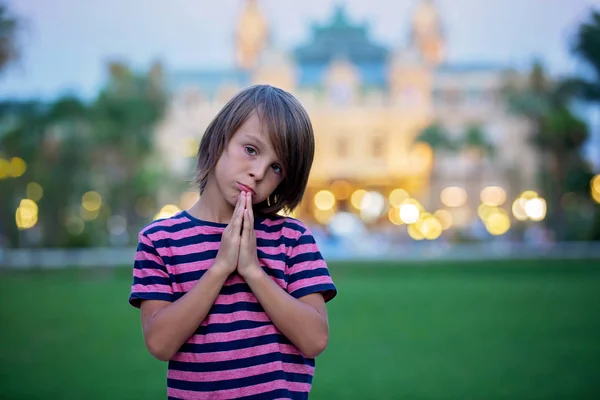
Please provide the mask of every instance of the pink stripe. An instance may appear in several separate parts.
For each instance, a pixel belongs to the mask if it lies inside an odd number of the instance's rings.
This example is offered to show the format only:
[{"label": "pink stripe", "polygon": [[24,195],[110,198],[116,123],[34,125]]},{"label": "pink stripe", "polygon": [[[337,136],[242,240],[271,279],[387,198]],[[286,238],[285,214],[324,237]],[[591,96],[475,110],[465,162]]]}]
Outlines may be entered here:
[{"label": "pink stripe", "polygon": [[187,263],[175,264],[166,264],[174,275],[190,272],[194,272],[208,269],[214,264],[214,259],[207,259],[209,260],[196,261]]},{"label": "pink stripe", "polygon": [[166,239],[166,238],[175,240],[182,239],[195,236],[199,234],[206,234],[207,232],[201,227],[194,226],[192,227],[178,230],[175,232],[158,231],[147,235],[155,240],[158,239]]},{"label": "pink stripe", "polygon": [[303,364],[296,364],[284,363],[277,361],[272,362],[249,367],[222,371],[203,372],[201,373],[188,371],[168,370],[168,378],[191,382],[212,382],[226,380],[239,379],[268,373],[278,371],[283,371],[289,373],[314,374],[314,367]]},{"label": "pink stripe", "polygon": [[328,284],[332,283],[331,277],[326,276],[320,276],[316,277],[313,277],[299,280],[293,283],[288,286],[288,292],[292,293],[293,292],[300,289],[321,284]]},{"label": "pink stripe", "polygon": [[168,388],[168,396],[191,400],[207,400],[211,399],[218,400],[222,400],[259,394],[281,389],[287,389],[291,391],[302,392],[309,393],[312,385],[307,383],[289,382],[282,380],[275,380],[277,381],[268,382],[256,385],[235,389],[226,390],[211,392],[196,392],[177,389],[172,388]]},{"label": "pink stripe", "polygon": [[285,254],[286,252],[286,247],[282,245],[275,247],[260,246],[258,249],[259,249],[266,254],[271,255],[275,255],[283,253]]},{"label": "pink stripe", "polygon": [[322,259],[318,259],[320,260],[316,260],[304,261],[300,263],[295,264],[291,267],[289,272],[291,276],[293,273],[302,271],[313,270],[327,267],[326,262]]},{"label": "pink stripe", "polygon": [[197,253],[213,250],[218,250],[221,242],[204,242],[202,243],[197,243],[189,245],[177,247],[168,247],[170,257],[171,256],[183,255],[187,255]]},{"label": "pink stripe", "polygon": [[150,293],[148,292],[156,293],[164,293],[173,294],[172,287],[169,285],[164,285],[156,284],[148,285],[136,284],[132,286],[131,293]]},{"label": "pink stripe", "polygon": [[287,218],[283,218],[281,219],[273,219],[275,220],[265,219],[265,220],[261,222],[261,225],[269,226],[270,227],[278,225],[282,225],[286,222]]},{"label": "pink stripe", "polygon": [[292,253],[291,251],[290,257],[294,257],[301,254],[310,253],[314,253],[318,251],[319,251],[319,249],[317,245],[313,243],[307,243],[309,244],[305,244],[299,245],[294,247]]},{"label": "pink stripe", "polygon": [[195,334],[186,342],[192,344],[202,344],[228,342],[236,340],[253,338],[266,335],[281,334],[274,325],[269,324],[260,327],[230,332],[225,332],[213,333],[205,335]]},{"label": "pink stripe", "polygon": [[149,260],[154,262],[160,265],[163,265],[163,262],[161,258],[153,254],[143,251],[137,251],[135,256],[135,260],[138,261],[142,261]]},{"label": "pink stripe", "polygon": [[256,232],[256,236],[261,239],[276,240],[280,239],[283,236],[291,240],[296,240],[299,236],[299,232],[294,230],[284,227],[279,231],[273,232],[269,232],[258,230]]},{"label": "pink stripe", "polygon": [[144,233],[153,228],[158,227],[168,227],[179,224],[190,221],[186,218],[181,216],[176,215],[171,218],[163,220],[158,220],[148,225],[146,229],[144,229],[143,233]]},{"label": "pink stripe", "polygon": [[139,242],[144,244],[150,247],[154,247],[153,243],[152,242],[149,238],[144,235],[140,233],[138,236],[138,238]]},{"label": "pink stripe", "polygon": [[142,278],[151,277],[169,278],[169,275],[164,272],[164,271],[157,269],[152,269],[148,268],[146,269],[142,269],[134,268],[133,273],[134,277]]},{"label": "pink stripe", "polygon": [[278,352],[283,354],[302,355],[298,349],[294,345],[274,343],[270,343],[268,344],[240,349],[225,351],[205,353],[190,353],[186,352],[176,353],[173,359],[174,361],[189,362],[195,362],[199,363],[228,361],[230,360],[247,358],[271,353]]}]

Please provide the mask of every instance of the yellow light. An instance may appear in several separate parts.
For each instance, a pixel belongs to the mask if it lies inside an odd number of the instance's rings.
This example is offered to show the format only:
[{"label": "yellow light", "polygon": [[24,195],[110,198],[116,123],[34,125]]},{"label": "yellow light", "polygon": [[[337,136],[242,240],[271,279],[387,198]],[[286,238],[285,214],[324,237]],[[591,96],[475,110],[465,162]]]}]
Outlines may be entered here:
[{"label": "yellow light", "polygon": [[328,210],[333,208],[335,204],[335,197],[331,191],[325,190],[321,190],[315,195],[314,199],[314,203],[317,208],[321,210]]},{"label": "yellow light", "polygon": [[183,153],[184,157],[191,158],[196,156],[198,151],[199,145],[199,143],[197,139],[193,138],[186,138],[184,142],[184,146],[182,150],[182,155]]},{"label": "yellow light", "polygon": [[403,201],[404,201],[409,198],[409,194],[404,190],[400,188],[397,188],[392,191],[389,196],[389,201],[392,206],[396,207],[400,207]]},{"label": "yellow light", "polygon": [[82,197],[82,207],[89,211],[98,211],[102,204],[102,198],[98,192],[92,191],[87,191]]},{"label": "yellow light", "polygon": [[520,194],[522,195],[518,196],[524,199],[527,200],[533,199],[539,197],[538,193],[534,191],[530,190],[528,190]]},{"label": "yellow light", "polygon": [[30,182],[27,186],[26,190],[27,196],[30,199],[36,202],[40,200],[43,196],[43,188],[38,183],[34,182]]},{"label": "yellow light", "polygon": [[344,200],[350,197],[351,192],[352,188],[351,184],[346,181],[342,180],[335,180],[331,185],[331,191],[338,200]]},{"label": "yellow light", "polygon": [[420,212],[419,208],[414,204],[409,203],[405,203],[400,206],[400,218],[404,223],[409,224],[413,224],[418,220]]},{"label": "yellow light", "polygon": [[443,228],[441,222],[428,213],[415,224],[425,239],[430,240],[434,240],[438,238],[442,234]]},{"label": "yellow light", "polygon": [[13,157],[10,162],[9,169],[9,175],[15,178],[17,178],[21,176],[26,172],[27,166],[25,162],[22,158],[17,157]]},{"label": "yellow light", "polygon": [[496,186],[491,186],[483,189],[480,195],[481,200],[483,204],[490,206],[500,206],[505,203],[506,199],[506,193],[503,188]]},{"label": "yellow light", "polygon": [[515,199],[512,205],[512,212],[516,219],[520,221],[524,221],[528,219],[528,217],[525,211],[525,208],[526,200],[522,198],[518,198],[516,199]]},{"label": "yellow light", "polygon": [[154,220],[163,219],[169,218],[180,212],[182,210],[177,206],[172,204],[168,204],[163,206],[159,212],[155,215]]},{"label": "yellow light", "polygon": [[364,196],[367,192],[368,191],[361,189],[357,189],[359,190],[354,191],[352,195],[351,196],[351,205],[357,209],[360,209],[361,203]]},{"label": "yellow light", "polygon": [[440,195],[441,200],[443,204],[449,207],[461,207],[466,203],[467,199],[467,194],[464,188],[458,187],[448,187],[443,189]]},{"label": "yellow light", "polygon": [[33,227],[37,224],[38,218],[38,206],[33,200],[29,199],[22,199],[20,204],[16,211],[15,215],[15,219],[16,223],[18,229],[22,230],[29,229]]},{"label": "yellow light", "polygon": [[99,210],[89,210],[81,206],[80,211],[80,217],[85,221],[90,221],[94,220],[98,217],[99,213]]},{"label": "yellow light", "polygon": [[591,190],[591,196],[594,201],[599,204],[600,204],[600,191],[597,191]]},{"label": "yellow light", "polygon": [[9,177],[10,173],[10,165],[9,161],[2,158],[0,158],[0,179],[3,179]]},{"label": "yellow light", "polygon": [[498,236],[498,235],[502,235],[508,231],[510,227],[510,221],[507,214],[501,210],[499,210],[503,212],[498,212],[493,214],[486,220],[485,225],[487,229],[490,234]]},{"label": "yellow light", "polygon": [[544,219],[546,214],[546,202],[543,198],[534,198],[527,201],[524,208],[526,214],[531,220],[536,221],[540,221]]},{"label": "yellow light", "polygon": [[423,240],[424,238],[423,234],[419,231],[416,225],[412,224],[413,225],[408,225],[407,230],[408,233],[411,238],[418,241]]},{"label": "yellow light", "polygon": [[331,208],[326,210],[316,209],[314,211],[314,216],[316,221],[321,224],[325,225],[329,223],[335,214],[335,211]]},{"label": "yellow light", "polygon": [[445,210],[436,210],[433,215],[439,220],[442,225],[443,230],[447,230],[451,227],[453,222],[452,215],[449,211]]},{"label": "yellow light", "polygon": [[600,192],[600,174],[598,174],[594,176],[591,181],[591,186],[595,191]]},{"label": "yellow light", "polygon": [[391,222],[395,225],[400,225],[404,224],[400,217],[400,212],[399,208],[391,207],[388,213],[388,217],[390,221]]}]

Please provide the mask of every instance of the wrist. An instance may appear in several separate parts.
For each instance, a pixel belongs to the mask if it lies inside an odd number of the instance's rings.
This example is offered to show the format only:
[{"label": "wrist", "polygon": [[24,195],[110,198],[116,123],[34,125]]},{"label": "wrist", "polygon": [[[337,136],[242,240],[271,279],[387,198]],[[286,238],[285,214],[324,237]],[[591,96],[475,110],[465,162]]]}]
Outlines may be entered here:
[{"label": "wrist", "polygon": [[209,272],[218,276],[224,279],[225,279],[230,275],[232,271],[220,263],[219,262],[215,262],[208,270],[207,272]]},{"label": "wrist", "polygon": [[266,274],[262,268],[259,264],[257,264],[250,266],[240,271],[240,276],[249,284],[253,281],[255,281],[263,278]]}]

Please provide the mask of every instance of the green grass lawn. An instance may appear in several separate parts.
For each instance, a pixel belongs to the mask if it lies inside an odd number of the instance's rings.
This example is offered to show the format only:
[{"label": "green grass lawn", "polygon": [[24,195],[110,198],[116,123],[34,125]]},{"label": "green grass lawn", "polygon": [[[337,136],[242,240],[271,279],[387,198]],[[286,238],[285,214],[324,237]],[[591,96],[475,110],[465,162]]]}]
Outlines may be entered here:
[{"label": "green grass lawn", "polygon": [[[339,290],[338,297],[329,304],[331,332],[329,349],[318,359],[312,399],[600,399],[600,261],[556,261],[525,261],[461,264],[433,264],[370,266],[366,264],[331,264],[331,271]],[[0,272],[0,399],[163,399],[166,395],[165,383],[166,365],[148,355],[143,344],[138,311],[127,304],[131,271],[123,270]]]}]

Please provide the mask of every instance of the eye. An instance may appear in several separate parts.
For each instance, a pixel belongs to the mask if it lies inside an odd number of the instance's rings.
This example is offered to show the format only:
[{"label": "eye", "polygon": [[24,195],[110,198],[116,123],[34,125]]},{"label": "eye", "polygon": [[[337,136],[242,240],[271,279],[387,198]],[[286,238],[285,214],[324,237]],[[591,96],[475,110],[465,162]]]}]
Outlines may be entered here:
[{"label": "eye", "polygon": [[272,167],[273,171],[278,174],[282,174],[283,172],[283,171],[282,167],[278,164],[273,164]]},{"label": "eye", "polygon": [[245,146],[245,150],[248,155],[256,155],[257,153],[256,149],[250,146]]}]

